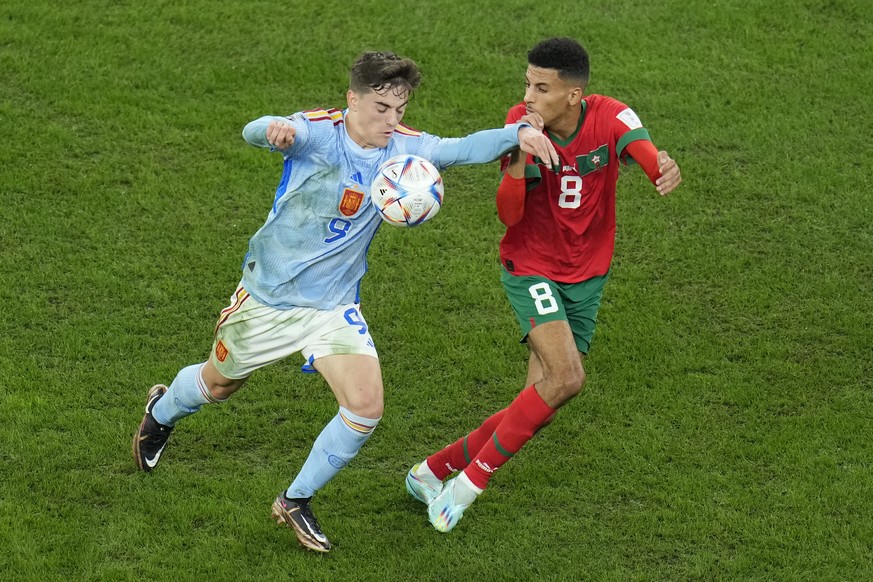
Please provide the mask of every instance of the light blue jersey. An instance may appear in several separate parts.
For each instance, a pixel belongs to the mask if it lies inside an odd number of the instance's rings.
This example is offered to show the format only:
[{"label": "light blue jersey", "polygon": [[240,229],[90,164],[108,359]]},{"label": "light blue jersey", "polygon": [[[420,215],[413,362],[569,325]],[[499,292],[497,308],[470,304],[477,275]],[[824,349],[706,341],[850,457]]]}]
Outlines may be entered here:
[{"label": "light blue jersey", "polygon": [[348,136],[344,122],[345,112],[330,109],[299,112],[289,117],[266,116],[249,123],[243,130],[243,136],[250,145],[269,148],[265,131],[270,122],[278,120],[290,123],[296,130],[295,143],[283,153],[284,169],[271,210],[264,225],[252,236],[243,266],[243,287],[260,302],[278,309],[305,307],[330,310],[338,305],[359,303],[360,282],[367,270],[366,256],[370,243],[382,221],[370,198],[369,188],[380,165],[397,154],[413,154],[429,160],[440,170],[450,166],[494,161],[518,145],[518,131],[525,123],[478,132],[463,138],[442,138],[399,125],[385,148],[362,148]]}]

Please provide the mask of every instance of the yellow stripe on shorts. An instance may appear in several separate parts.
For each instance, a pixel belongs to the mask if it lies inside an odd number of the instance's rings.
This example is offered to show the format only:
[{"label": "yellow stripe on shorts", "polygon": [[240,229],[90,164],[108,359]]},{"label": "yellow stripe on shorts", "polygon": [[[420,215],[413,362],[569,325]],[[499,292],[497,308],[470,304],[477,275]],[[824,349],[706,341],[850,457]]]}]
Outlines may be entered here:
[{"label": "yellow stripe on shorts", "polygon": [[223,323],[234,313],[240,309],[243,303],[249,296],[246,290],[241,286],[240,286],[233,297],[229,306],[221,311],[218,322],[215,327],[214,333],[216,333]]}]

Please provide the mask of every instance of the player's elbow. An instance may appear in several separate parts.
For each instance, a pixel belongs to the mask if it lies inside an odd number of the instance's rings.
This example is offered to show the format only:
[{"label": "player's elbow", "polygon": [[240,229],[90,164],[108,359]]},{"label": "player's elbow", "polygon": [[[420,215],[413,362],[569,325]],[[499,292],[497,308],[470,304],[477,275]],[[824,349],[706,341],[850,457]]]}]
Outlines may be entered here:
[{"label": "player's elbow", "polygon": [[520,222],[523,216],[523,209],[520,211],[514,210],[498,209],[498,217],[501,222],[507,227],[512,227]]},{"label": "player's elbow", "polygon": [[261,123],[259,123],[260,120],[250,121],[243,129],[242,134],[243,139],[248,143],[252,145],[257,145],[259,135],[265,134],[265,126]]}]

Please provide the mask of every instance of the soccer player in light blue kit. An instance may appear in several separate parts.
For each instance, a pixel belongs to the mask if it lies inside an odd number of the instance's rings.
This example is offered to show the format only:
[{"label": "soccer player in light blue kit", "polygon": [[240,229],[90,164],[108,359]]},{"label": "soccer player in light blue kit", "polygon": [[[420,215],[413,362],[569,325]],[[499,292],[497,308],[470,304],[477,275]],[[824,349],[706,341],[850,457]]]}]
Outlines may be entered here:
[{"label": "soccer player in light blue kit", "polygon": [[462,138],[443,139],[400,124],[412,92],[419,86],[420,74],[414,62],[389,52],[366,52],[352,65],[346,110],[327,109],[298,112],[288,117],[262,117],[246,125],[242,135],[249,144],[283,153],[284,170],[265,224],[251,237],[240,284],[217,322],[212,350],[206,361],[183,368],[168,387],[159,383],[148,391],[146,413],[133,440],[133,455],[143,472],[156,468],[175,424],[207,404],[226,401],[255,370],[300,351],[307,361],[305,368],[320,373],[334,392],[340,410],[324,427],[296,478],[274,501],[271,512],[280,524],[291,526],[303,547],[325,553],[332,547],[311,510],[311,497],[354,457],[372,433],[383,414],[383,386],[376,348],[359,305],[360,282],[367,270],[366,253],[381,221],[368,192],[380,163],[397,154],[415,154],[431,161],[439,170],[455,165],[491,162],[515,147],[557,165],[555,149],[543,134],[524,123],[478,132]]}]

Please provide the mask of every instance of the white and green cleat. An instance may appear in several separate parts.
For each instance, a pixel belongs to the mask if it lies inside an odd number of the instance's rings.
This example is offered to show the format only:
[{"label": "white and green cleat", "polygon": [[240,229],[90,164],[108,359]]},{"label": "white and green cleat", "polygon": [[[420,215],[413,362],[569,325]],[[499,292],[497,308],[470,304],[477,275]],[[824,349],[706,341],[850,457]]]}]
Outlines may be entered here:
[{"label": "white and green cleat", "polygon": [[427,506],[441,493],[443,487],[442,482],[426,469],[421,466],[425,463],[420,463],[411,468],[406,477],[406,488],[410,495]]},{"label": "white and green cleat", "polygon": [[463,472],[457,477],[450,480],[445,484],[441,493],[428,505],[428,513],[430,522],[437,531],[447,532],[453,529],[463,516],[464,511],[471,505],[482,491],[471,483]]}]

